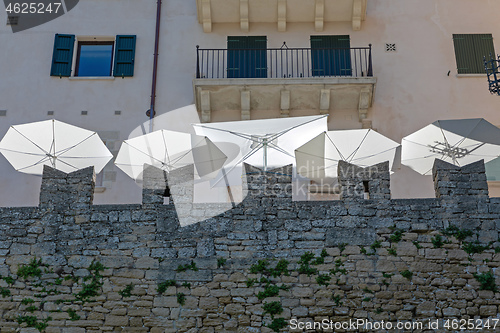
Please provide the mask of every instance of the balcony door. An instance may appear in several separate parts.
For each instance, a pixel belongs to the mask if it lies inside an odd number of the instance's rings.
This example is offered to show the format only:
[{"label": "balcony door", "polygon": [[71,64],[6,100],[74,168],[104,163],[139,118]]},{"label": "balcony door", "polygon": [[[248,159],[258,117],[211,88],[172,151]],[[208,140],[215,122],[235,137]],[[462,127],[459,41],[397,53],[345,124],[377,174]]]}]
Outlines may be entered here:
[{"label": "balcony door", "polygon": [[227,40],[227,78],[267,78],[267,57],[266,53],[267,45],[267,40],[266,36],[229,36]]},{"label": "balcony door", "polygon": [[352,76],[350,44],[350,39],[349,35],[332,35],[328,36],[311,36],[310,40],[311,46],[312,72],[312,76]]}]

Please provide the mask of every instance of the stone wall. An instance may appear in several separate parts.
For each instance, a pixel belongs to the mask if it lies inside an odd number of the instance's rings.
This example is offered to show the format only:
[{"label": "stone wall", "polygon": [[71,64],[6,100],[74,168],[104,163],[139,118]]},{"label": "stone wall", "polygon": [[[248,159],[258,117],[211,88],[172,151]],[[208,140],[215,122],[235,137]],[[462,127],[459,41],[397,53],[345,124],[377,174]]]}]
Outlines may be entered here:
[{"label": "stone wall", "polygon": [[[179,212],[193,211],[193,221],[227,207],[189,203],[188,175],[193,169],[183,169],[179,178],[152,168],[145,168],[143,205],[92,205],[94,178],[93,169],[84,169],[68,175],[46,167],[43,177],[39,208],[0,208],[0,332],[36,332],[42,329],[51,332],[272,332],[266,326],[274,322],[278,330],[281,318],[299,323],[327,320],[340,325],[351,320],[366,320],[372,323],[407,321],[411,324],[422,323],[424,328],[402,332],[435,332],[465,331],[444,328],[454,320],[499,318],[500,294],[496,292],[495,280],[499,281],[500,249],[500,198],[489,198],[482,161],[460,168],[438,161],[434,169],[437,199],[390,200],[387,168],[361,170],[347,164],[340,164],[339,175],[344,175],[343,200],[323,202],[293,202],[291,198],[291,167],[286,167],[266,173],[250,166],[246,167],[248,194],[243,202],[216,216],[181,227]],[[369,200],[355,191],[364,182],[368,182]],[[164,206],[163,199],[167,185],[174,201]],[[288,326],[281,331],[299,332],[306,331]],[[351,331],[364,332],[386,331],[358,328]],[[430,321],[439,328],[427,330]]]}]

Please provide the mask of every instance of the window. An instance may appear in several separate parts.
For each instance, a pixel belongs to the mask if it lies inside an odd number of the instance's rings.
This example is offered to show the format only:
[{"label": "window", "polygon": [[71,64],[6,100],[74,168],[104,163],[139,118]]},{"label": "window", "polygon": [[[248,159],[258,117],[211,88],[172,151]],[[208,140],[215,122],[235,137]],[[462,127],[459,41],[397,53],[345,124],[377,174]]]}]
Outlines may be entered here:
[{"label": "window", "polygon": [[350,39],[349,35],[334,35],[330,36],[311,36],[310,40],[311,46],[312,74],[314,76],[352,76],[350,43]]},{"label": "window", "polygon": [[493,39],[491,34],[453,34],[454,47],[458,74],[485,74],[484,61],[484,56],[489,60],[490,54],[495,55],[493,43]]},{"label": "window", "polygon": [[[79,41],[77,49],[74,76],[104,76],[127,77],[133,76],[134,70],[136,35],[117,35],[115,41]],[[51,72],[51,76],[70,77],[73,70],[73,60],[75,44],[75,35],[56,34],[54,44]]]},{"label": "window", "polygon": [[12,25],[10,26],[18,25],[19,20],[19,16],[8,16],[7,21],[7,25]]},{"label": "window", "polygon": [[78,42],[78,48],[75,72],[75,76],[111,76],[113,52],[114,42]]},{"label": "window", "polygon": [[228,57],[227,64],[227,78],[267,78],[267,57],[266,53],[267,43],[267,38],[264,36],[229,36],[227,40]]}]

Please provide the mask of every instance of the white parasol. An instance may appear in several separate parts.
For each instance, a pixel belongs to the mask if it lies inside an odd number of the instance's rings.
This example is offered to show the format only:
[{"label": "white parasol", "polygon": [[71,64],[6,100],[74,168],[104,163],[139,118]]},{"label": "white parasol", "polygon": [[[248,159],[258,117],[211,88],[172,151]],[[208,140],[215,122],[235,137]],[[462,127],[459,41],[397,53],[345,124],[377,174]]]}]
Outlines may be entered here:
[{"label": "white parasol", "polygon": [[67,173],[91,166],[95,166],[95,172],[99,173],[113,156],[99,137],[97,133],[55,120],[37,122],[11,126],[0,142],[0,151],[17,171],[25,173],[42,175],[43,171],[43,165],[47,165]]},{"label": "white parasol", "polygon": [[483,159],[485,163],[494,159],[500,156],[500,129],[480,117],[476,119],[439,120],[407,136],[402,139],[402,164],[406,165],[423,175],[430,175],[432,172],[432,167],[435,159],[438,158],[458,166],[465,165]]},{"label": "white parasol", "polygon": [[216,172],[220,170],[227,157],[208,138],[185,133],[167,130],[160,130],[124,141],[116,158],[115,164],[134,180],[141,180],[144,164],[155,166],[168,172],[194,163],[198,176],[201,178],[215,176]]},{"label": "white parasol", "polygon": [[[272,119],[229,122],[201,124],[193,124],[197,134],[207,136],[216,144],[225,143],[231,143],[240,148],[240,155],[235,159],[227,162],[218,178],[217,183],[224,177],[227,183],[228,174],[235,169],[240,169],[242,161],[265,170],[279,167],[285,165],[295,163],[293,152],[296,148],[327,129],[327,115],[317,116],[299,117]],[[241,172],[233,173],[232,179],[241,179]]]},{"label": "white parasol", "polygon": [[388,160],[391,169],[395,156],[396,150],[400,145],[396,142],[382,135],[371,129],[358,129],[356,130],[341,130],[324,132],[314,138],[295,150],[295,154],[297,167],[297,173],[306,178],[319,182],[329,178],[337,178],[337,167],[340,160],[363,167],[374,165]]}]

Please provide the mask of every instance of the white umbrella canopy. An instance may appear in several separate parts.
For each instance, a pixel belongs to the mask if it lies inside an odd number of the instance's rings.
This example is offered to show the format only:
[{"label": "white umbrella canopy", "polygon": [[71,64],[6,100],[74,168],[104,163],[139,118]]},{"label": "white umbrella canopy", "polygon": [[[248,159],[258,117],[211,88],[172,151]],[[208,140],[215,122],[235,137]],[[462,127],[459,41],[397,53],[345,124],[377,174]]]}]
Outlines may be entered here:
[{"label": "white umbrella canopy", "polygon": [[338,162],[342,160],[365,168],[388,160],[391,169],[395,156],[396,150],[400,145],[396,142],[370,129],[359,129],[357,130],[340,130],[324,132],[314,138],[295,150],[295,154],[297,166],[297,173],[302,176],[318,182],[328,179],[332,179],[337,178],[337,170]]},{"label": "white umbrella canopy", "polygon": [[198,176],[201,178],[215,176],[227,159],[225,154],[207,138],[185,133],[167,130],[160,130],[124,141],[115,160],[115,164],[134,180],[141,180],[144,164],[155,166],[168,172],[194,163]]},{"label": "white umbrella canopy", "polygon": [[[240,153],[236,159],[227,162],[222,171],[223,177],[227,180],[228,174],[235,170],[240,170],[242,161],[263,169],[275,168],[295,162],[293,151],[302,144],[327,129],[327,115],[317,116],[283,118],[216,123],[200,124],[193,124],[197,134],[207,136],[216,144],[229,142],[239,147]],[[232,184],[237,178],[241,183],[241,173],[231,176]]]},{"label": "white umbrella canopy", "polygon": [[479,160],[484,159],[485,163],[494,159],[500,156],[500,129],[485,120],[481,118],[471,119],[439,120],[407,136],[402,139],[402,164],[406,165],[423,175],[431,175],[434,160],[438,158],[458,166],[465,165]]},{"label": "white umbrella canopy", "polygon": [[55,120],[37,122],[11,126],[0,142],[0,151],[16,170],[24,173],[41,175],[43,171],[43,165],[47,165],[67,173],[91,166],[95,166],[95,172],[99,173],[113,156],[99,137],[97,133]]}]

